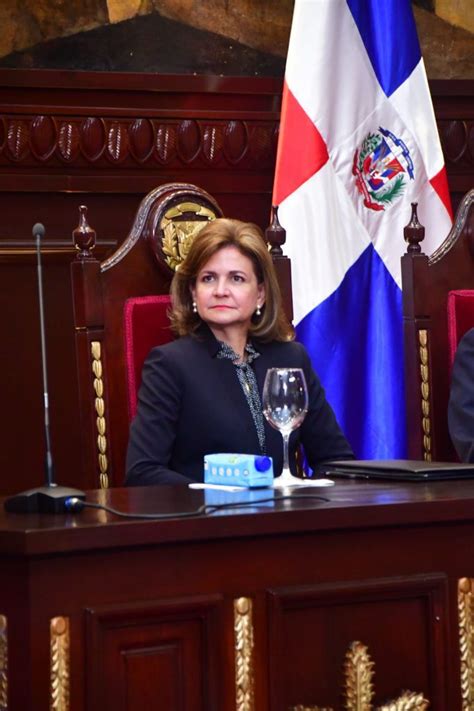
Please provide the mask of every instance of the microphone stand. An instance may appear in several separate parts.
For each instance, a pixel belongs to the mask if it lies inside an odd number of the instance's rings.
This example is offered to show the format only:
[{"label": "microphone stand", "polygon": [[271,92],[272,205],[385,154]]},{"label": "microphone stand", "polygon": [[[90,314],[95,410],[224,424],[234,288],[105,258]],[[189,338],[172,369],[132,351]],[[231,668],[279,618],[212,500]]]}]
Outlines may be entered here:
[{"label": "microphone stand", "polygon": [[49,397],[47,375],[43,291],[43,286],[40,241],[45,233],[45,227],[40,223],[36,223],[33,227],[32,232],[36,242],[38,286],[41,344],[42,368],[44,407],[44,420],[46,449],[45,458],[46,482],[44,486],[31,489],[13,496],[5,500],[4,507],[6,511],[18,513],[67,513],[66,501],[72,497],[79,499],[85,499],[85,493],[76,489],[57,485],[54,481],[54,469],[51,446],[49,412]]}]

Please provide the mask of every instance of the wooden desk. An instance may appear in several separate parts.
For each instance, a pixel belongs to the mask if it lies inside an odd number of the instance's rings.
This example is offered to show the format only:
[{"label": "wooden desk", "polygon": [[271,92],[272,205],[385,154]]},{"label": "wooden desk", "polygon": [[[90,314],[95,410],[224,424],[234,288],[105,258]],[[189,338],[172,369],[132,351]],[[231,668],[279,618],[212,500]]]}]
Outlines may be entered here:
[{"label": "wooden desk", "polygon": [[[349,709],[381,708],[407,690],[421,694],[417,703],[401,699],[393,710],[421,709],[423,695],[436,711],[474,708],[471,581],[474,576],[474,481],[403,485],[341,481],[331,489],[298,490],[325,497],[321,500],[269,503],[258,510],[234,509],[200,518],[158,521],[124,520],[102,511],[86,510],[76,515],[38,516],[0,513],[0,707],[11,711],[60,709],[69,711],[156,709],[166,711],[286,711],[291,707],[345,709],[346,696],[353,698]],[[88,501],[105,503],[126,511],[161,512],[189,511],[203,503],[206,494],[181,487],[156,487],[88,492]]]}]

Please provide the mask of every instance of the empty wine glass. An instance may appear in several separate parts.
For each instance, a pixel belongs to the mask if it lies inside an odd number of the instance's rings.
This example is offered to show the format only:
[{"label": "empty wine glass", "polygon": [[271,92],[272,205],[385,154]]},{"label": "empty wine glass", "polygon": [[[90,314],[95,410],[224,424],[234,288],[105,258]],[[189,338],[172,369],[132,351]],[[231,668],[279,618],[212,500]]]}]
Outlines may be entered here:
[{"label": "empty wine glass", "polygon": [[264,416],[273,427],[281,432],[283,440],[283,467],[281,475],[274,479],[274,486],[292,486],[305,484],[305,481],[292,475],[289,466],[288,445],[291,432],[302,424],[308,409],[308,395],[306,382],[303,370],[299,368],[271,368],[267,370],[263,391],[262,405]]}]

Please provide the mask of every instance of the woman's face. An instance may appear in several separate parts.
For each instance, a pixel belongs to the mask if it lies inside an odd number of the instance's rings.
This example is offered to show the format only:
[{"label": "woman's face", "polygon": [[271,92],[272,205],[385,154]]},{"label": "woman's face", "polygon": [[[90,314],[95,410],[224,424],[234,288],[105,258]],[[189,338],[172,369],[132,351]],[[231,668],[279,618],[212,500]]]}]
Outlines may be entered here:
[{"label": "woman's face", "polygon": [[263,284],[258,284],[252,261],[232,245],[218,250],[201,269],[197,276],[195,285],[192,289],[192,296],[197,306],[198,313],[202,320],[207,323],[216,337],[232,328],[248,331],[252,317],[258,305],[262,306],[265,300],[265,290]]}]

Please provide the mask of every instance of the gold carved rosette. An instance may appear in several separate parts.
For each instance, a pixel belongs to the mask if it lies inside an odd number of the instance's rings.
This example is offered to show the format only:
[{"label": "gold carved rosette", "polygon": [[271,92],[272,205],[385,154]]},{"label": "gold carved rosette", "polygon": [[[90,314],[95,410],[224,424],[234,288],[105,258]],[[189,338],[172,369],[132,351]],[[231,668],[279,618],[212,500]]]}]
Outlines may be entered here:
[{"label": "gold carved rosette", "polygon": [[[372,703],[374,695],[374,663],[369,654],[367,646],[358,641],[353,641],[347,651],[344,663],[344,710],[349,711],[374,711]],[[398,698],[376,708],[375,711],[424,711],[428,709],[429,703],[422,694],[405,690]],[[288,711],[333,711],[332,708],[313,705],[297,705],[290,707]]]}]

